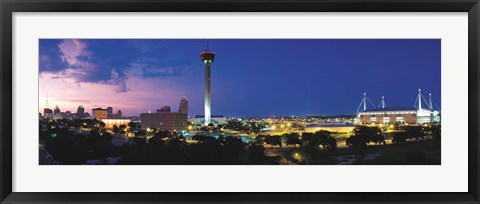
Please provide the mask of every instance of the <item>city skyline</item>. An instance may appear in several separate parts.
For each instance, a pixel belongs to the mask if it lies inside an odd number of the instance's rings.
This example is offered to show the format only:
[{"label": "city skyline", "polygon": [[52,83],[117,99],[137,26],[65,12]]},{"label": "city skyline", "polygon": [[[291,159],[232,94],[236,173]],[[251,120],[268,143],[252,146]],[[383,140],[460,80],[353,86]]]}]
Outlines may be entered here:
[{"label": "city skyline", "polygon": [[[212,39],[209,48],[218,55],[212,70],[212,114],[238,117],[328,115],[353,115],[365,91],[374,103],[380,103],[380,96],[385,96],[386,104],[391,107],[413,106],[417,89],[421,88],[426,93],[432,93],[435,102],[441,107],[440,74],[440,40],[334,40],[328,39],[292,40],[223,40]],[[154,111],[165,105],[177,111],[180,99],[184,96],[188,98],[190,116],[203,115],[203,65],[198,54],[205,49],[205,40],[50,40],[41,39],[40,43],[39,76],[40,86],[39,111],[43,110],[47,94],[51,109],[58,105],[62,111],[75,111],[79,105],[83,105],[88,113],[94,108],[111,106],[116,110],[121,109],[125,116],[138,115],[143,112]]]}]

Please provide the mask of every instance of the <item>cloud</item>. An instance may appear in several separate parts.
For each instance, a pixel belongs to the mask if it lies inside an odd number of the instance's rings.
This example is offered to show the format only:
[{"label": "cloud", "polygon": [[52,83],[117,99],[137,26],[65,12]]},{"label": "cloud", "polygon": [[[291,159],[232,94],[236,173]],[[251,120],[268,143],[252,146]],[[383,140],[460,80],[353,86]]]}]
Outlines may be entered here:
[{"label": "cloud", "polygon": [[[44,48],[45,52],[40,54],[40,73],[45,72],[52,73],[54,74],[49,76],[53,79],[61,78],[66,79],[73,79],[77,83],[87,83],[100,84],[113,85],[113,92],[120,93],[127,92],[128,90],[126,83],[127,78],[122,72],[108,66],[100,66],[95,60],[95,54],[88,49],[89,45],[87,43],[81,40],[75,39],[66,40],[60,41],[57,46],[58,52],[56,53],[50,49]],[[55,58],[60,62],[53,62]],[[52,68],[53,64],[58,67]]]},{"label": "cloud", "polygon": [[[159,44],[149,45],[145,42],[140,42],[129,40],[125,41],[109,40],[81,40],[77,39],[55,40],[46,40],[40,40],[40,53],[39,57],[40,67],[40,77],[42,73],[49,73],[49,77],[53,79],[73,79],[79,86],[83,83],[87,83],[105,85],[111,86],[114,93],[124,93],[130,91],[127,82],[129,77],[150,78],[170,78],[192,73],[193,72],[191,66],[185,63],[184,55],[171,51],[167,52]],[[138,42],[142,45],[148,45],[148,49],[142,46],[138,47]]]},{"label": "cloud", "polygon": [[181,65],[177,66],[161,66],[162,63],[156,58],[141,58],[130,64],[128,68],[128,73],[137,76],[145,78],[150,78],[161,77],[159,78],[172,77],[180,76],[182,75],[191,73],[192,71],[190,66]]},{"label": "cloud", "polygon": [[126,81],[127,77],[126,76],[122,76],[114,69],[112,69],[111,72],[111,78],[109,81],[110,84],[114,85],[115,89],[115,92],[119,93],[123,93],[128,91],[129,90],[126,85]]},{"label": "cloud", "polygon": [[73,39],[75,40],[65,40],[61,43],[58,46],[62,54],[61,58],[63,62],[66,62],[71,66],[83,68],[88,68],[92,66],[94,66],[86,60],[91,56],[91,53],[87,51],[87,45],[86,43],[79,40]]}]

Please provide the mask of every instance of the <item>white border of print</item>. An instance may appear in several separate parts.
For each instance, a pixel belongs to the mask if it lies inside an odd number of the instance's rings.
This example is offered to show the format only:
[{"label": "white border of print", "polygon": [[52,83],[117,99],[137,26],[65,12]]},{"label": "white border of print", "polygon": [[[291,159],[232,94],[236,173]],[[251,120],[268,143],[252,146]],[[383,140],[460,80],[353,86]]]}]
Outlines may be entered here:
[{"label": "white border of print", "polygon": [[[20,192],[291,192],[467,192],[468,178],[467,120],[468,112],[467,13],[15,13],[13,17],[13,105],[13,192]],[[38,166],[38,88],[38,38],[224,38],[431,38],[442,39],[442,144],[450,144],[442,146],[442,165],[426,166]],[[203,22],[211,22],[209,27]]]}]

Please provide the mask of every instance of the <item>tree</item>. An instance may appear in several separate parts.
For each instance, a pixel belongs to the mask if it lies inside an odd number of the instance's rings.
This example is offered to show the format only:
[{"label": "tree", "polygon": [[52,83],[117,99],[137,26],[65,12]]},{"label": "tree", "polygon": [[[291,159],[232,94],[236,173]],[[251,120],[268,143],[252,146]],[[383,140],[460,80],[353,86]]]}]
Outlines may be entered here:
[{"label": "tree", "polygon": [[298,145],[302,145],[302,142],[299,137],[298,133],[293,133],[289,134],[285,134],[284,136],[286,139],[286,144],[289,145],[294,145],[294,148],[298,143]]},{"label": "tree", "polygon": [[254,144],[250,144],[248,147],[248,155],[249,163],[252,164],[256,165],[260,164],[264,164],[266,160],[266,156],[264,152],[265,150],[263,146],[262,145]]},{"label": "tree", "polygon": [[120,131],[118,132],[121,134],[126,134],[126,125],[123,125],[123,124],[119,126]]},{"label": "tree", "polygon": [[147,134],[145,130],[137,130],[139,131],[135,132],[135,136],[146,136],[146,134]]},{"label": "tree", "polygon": [[120,130],[117,126],[118,125],[113,125],[112,132],[113,130],[113,133],[117,134],[121,131]]},{"label": "tree", "polygon": [[282,147],[281,138],[280,136],[268,136],[266,137],[265,138],[265,142],[273,147],[278,145],[278,146]]},{"label": "tree", "polygon": [[397,132],[393,133],[393,138],[392,143],[395,144],[399,144],[408,142],[405,140],[407,140],[407,136],[405,132]]},{"label": "tree", "polygon": [[433,140],[439,143],[441,142],[441,126],[439,125],[435,125],[431,127],[432,129],[431,133],[432,135]]},{"label": "tree", "polygon": [[356,126],[354,129],[354,134],[350,137],[346,139],[346,143],[349,147],[356,148],[366,148],[368,143],[377,141],[378,142],[382,142],[382,137],[384,142],[384,136],[377,136],[381,134],[381,129],[377,127],[360,126]]},{"label": "tree", "polygon": [[419,140],[423,140],[424,135],[423,132],[422,126],[407,126],[405,130],[405,132],[408,138],[411,138],[417,141]]}]

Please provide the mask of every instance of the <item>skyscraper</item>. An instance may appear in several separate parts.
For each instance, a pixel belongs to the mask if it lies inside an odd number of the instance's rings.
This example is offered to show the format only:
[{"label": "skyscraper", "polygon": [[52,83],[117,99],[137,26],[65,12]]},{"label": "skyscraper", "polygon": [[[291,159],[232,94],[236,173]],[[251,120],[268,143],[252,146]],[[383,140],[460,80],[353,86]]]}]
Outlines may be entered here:
[{"label": "skyscraper", "polygon": [[83,118],[85,113],[85,109],[84,109],[83,105],[79,105],[78,109],[77,107],[77,113],[76,111],[77,117],[82,118]]},{"label": "skyscraper", "polygon": [[107,107],[107,110],[106,108],[107,112],[109,118],[112,117],[113,113],[113,108],[111,107]]},{"label": "skyscraper", "polygon": [[122,118],[122,114],[123,115],[121,110],[119,109],[117,112],[116,117],[118,118]]},{"label": "skyscraper", "polygon": [[61,111],[60,110],[58,105],[57,104],[54,110],[54,115],[56,115],[60,114]]},{"label": "skyscraper", "polygon": [[181,113],[186,113],[188,116],[188,100],[184,95],[180,101],[179,109],[178,112]]},{"label": "skyscraper", "polygon": [[210,71],[211,63],[214,61],[215,55],[214,53],[208,50],[208,44],[207,46],[207,50],[200,53],[201,59],[202,61],[205,65],[205,104],[204,108],[205,114],[205,123],[203,124],[207,125],[211,123],[211,105],[210,84]]},{"label": "skyscraper", "polygon": [[53,112],[49,107],[48,97],[47,95],[46,103],[45,103],[43,116],[46,117],[48,117],[52,115],[53,113]]}]

